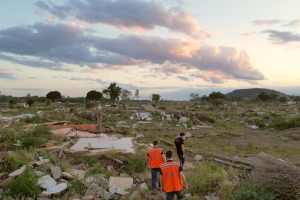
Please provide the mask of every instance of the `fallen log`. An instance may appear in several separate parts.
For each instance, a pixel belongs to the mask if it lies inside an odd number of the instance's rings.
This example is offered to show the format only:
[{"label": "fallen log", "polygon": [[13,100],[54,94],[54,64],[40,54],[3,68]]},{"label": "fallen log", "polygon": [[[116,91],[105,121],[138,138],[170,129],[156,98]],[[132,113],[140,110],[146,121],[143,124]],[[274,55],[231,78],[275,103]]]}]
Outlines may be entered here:
[{"label": "fallen log", "polygon": [[214,157],[221,158],[226,160],[230,160],[235,162],[240,163],[247,165],[253,166],[257,166],[261,165],[261,164],[249,161],[246,161],[242,159],[229,157],[216,154],[213,154]]}]

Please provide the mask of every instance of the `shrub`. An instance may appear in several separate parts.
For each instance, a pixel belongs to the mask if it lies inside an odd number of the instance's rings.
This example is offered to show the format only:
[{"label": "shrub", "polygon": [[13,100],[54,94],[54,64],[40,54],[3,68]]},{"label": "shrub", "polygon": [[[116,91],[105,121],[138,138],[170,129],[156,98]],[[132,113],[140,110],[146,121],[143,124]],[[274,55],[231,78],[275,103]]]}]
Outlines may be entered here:
[{"label": "shrub", "polygon": [[48,132],[50,129],[49,127],[45,126],[36,126],[32,132],[32,135],[37,137],[42,136],[49,135]]},{"label": "shrub", "polygon": [[72,108],[74,107],[70,108],[70,113],[73,113],[74,112],[74,108]]},{"label": "shrub", "polygon": [[269,191],[274,193],[278,199],[286,200],[295,199],[299,199],[300,183],[297,179],[297,177],[300,177],[300,171],[299,167],[294,166],[293,164],[287,161],[280,161],[276,159],[264,157],[261,162],[259,166],[256,166],[252,173],[251,180],[252,182],[260,185],[265,188]]},{"label": "shrub", "polygon": [[296,116],[298,117],[294,117],[288,120],[279,120],[277,119],[272,121],[271,126],[273,128],[278,128],[276,129],[282,130],[292,128],[298,127],[300,122],[300,116]]},{"label": "shrub", "polygon": [[189,179],[189,192],[192,193],[202,194],[206,194],[212,189],[219,184],[218,183],[218,182],[225,179],[227,175],[223,172],[223,169],[216,164],[214,163],[208,163],[202,162],[200,163],[196,163],[194,171],[191,173],[186,174],[187,178],[188,181]]},{"label": "shrub", "polygon": [[25,122],[28,123],[33,123],[33,122],[32,118],[31,118],[27,116],[26,117],[26,118],[20,120]]},{"label": "shrub", "polygon": [[217,120],[213,117],[209,117],[209,120],[207,120],[211,123],[215,123],[216,121]]},{"label": "shrub", "polygon": [[95,107],[95,104],[90,103],[86,103],[85,106],[85,108],[89,110],[94,107]]},{"label": "shrub", "polygon": [[41,191],[40,188],[37,184],[38,181],[35,174],[31,171],[29,167],[27,166],[24,172],[18,177],[10,182],[6,187],[6,193],[4,193],[5,196],[9,196],[15,198],[15,199],[19,197],[28,198],[34,198],[34,200]]},{"label": "shrub", "polygon": [[46,143],[47,142],[47,138],[43,138],[39,137],[30,136],[28,137],[24,137],[21,139],[22,147],[27,148],[33,147],[37,147],[41,145]]},{"label": "shrub", "polygon": [[145,154],[139,154],[135,155],[131,154],[127,157],[128,164],[124,167],[124,170],[130,174],[137,173],[141,173],[145,170],[147,165],[146,160],[146,156],[141,156]]},{"label": "shrub", "polygon": [[274,194],[269,192],[264,188],[256,184],[248,184],[248,185],[240,187],[236,192],[234,195],[234,199],[233,197],[232,200],[271,200],[275,199],[275,195]]},{"label": "shrub", "polygon": [[156,104],[154,103],[151,105],[154,107],[156,107]]},{"label": "shrub", "polygon": [[111,104],[111,107],[115,107],[114,108],[118,106],[115,104]]},{"label": "shrub", "polygon": [[94,164],[99,163],[98,159],[95,157],[85,157],[81,159],[81,162],[85,164],[88,164],[89,166],[93,166]]}]

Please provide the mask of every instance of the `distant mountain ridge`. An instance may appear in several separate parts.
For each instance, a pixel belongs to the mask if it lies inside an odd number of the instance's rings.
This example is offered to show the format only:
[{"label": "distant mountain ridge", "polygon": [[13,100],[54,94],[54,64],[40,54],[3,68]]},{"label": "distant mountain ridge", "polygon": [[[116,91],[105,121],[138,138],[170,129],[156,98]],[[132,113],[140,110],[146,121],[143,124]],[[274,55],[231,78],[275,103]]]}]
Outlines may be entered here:
[{"label": "distant mountain ridge", "polygon": [[243,98],[254,98],[262,92],[264,92],[270,94],[277,94],[279,97],[282,96],[288,97],[289,96],[285,94],[278,91],[269,89],[261,88],[254,88],[250,89],[237,89],[233,91],[226,94],[227,97],[236,96]]}]

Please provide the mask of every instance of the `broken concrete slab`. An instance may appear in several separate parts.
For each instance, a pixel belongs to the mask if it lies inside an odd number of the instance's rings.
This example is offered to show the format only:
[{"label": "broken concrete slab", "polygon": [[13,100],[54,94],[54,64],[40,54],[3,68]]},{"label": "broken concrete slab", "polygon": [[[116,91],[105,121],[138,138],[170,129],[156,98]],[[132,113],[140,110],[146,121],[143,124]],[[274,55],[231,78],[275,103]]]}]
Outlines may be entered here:
[{"label": "broken concrete slab", "polygon": [[9,183],[12,181],[12,177],[10,177],[4,180],[0,183],[0,187],[4,187]]},{"label": "broken concrete slab", "polygon": [[39,177],[44,175],[44,173],[40,171],[34,171],[35,174],[37,174],[35,175]]},{"label": "broken concrete slab", "polygon": [[43,160],[36,162],[35,165],[40,166],[44,164],[49,162],[49,159],[43,159]]},{"label": "broken concrete slab", "polygon": [[64,129],[59,129],[48,131],[51,133],[57,135],[66,135],[72,131],[72,128],[62,128]]},{"label": "broken concrete slab", "polygon": [[78,180],[82,180],[84,177],[86,173],[86,171],[73,169],[68,172]]},{"label": "broken concrete slab", "polygon": [[61,173],[61,169],[57,166],[51,166],[50,168],[53,178],[56,180],[60,179],[62,175]]},{"label": "broken concrete slab", "polygon": [[62,192],[67,189],[67,184],[65,183],[61,183],[57,185],[49,188],[45,191],[41,193],[48,196],[49,195],[53,195],[58,194]]},{"label": "broken concrete slab", "polygon": [[112,186],[109,188],[109,192],[117,194],[124,195],[128,193],[129,192],[127,192],[123,189],[118,186],[113,185],[114,186]]},{"label": "broken concrete slab", "polygon": [[140,185],[140,188],[143,190],[147,190],[148,188],[146,184],[147,183],[144,183]]},{"label": "broken concrete slab", "polygon": [[98,137],[99,139],[100,135],[99,134],[89,133],[90,132],[76,131],[72,131],[65,136],[68,136],[73,137],[88,138],[93,138]]},{"label": "broken concrete slab", "polygon": [[96,126],[91,124],[84,124],[82,125],[53,125],[49,127],[52,129],[57,129],[68,128],[72,128],[72,129],[74,128],[81,131],[87,131],[95,133],[97,132]]},{"label": "broken concrete slab", "polygon": [[179,121],[184,123],[188,121],[190,119],[186,117],[181,117],[179,120]]},{"label": "broken concrete slab", "polygon": [[86,190],[85,194],[83,195],[86,196],[91,195],[95,195],[96,193],[96,191],[92,190]]},{"label": "broken concrete slab", "polygon": [[9,177],[14,177],[18,176],[24,172],[26,168],[26,165],[23,166],[19,169],[9,174]]},{"label": "broken concrete slab", "polygon": [[89,147],[94,149],[109,150],[113,148],[116,149],[125,149],[127,153],[135,153],[132,142],[132,139],[130,138],[124,137],[119,139],[113,138],[114,139],[108,138],[83,138],[79,139],[77,143],[74,144],[71,148],[71,150],[82,149],[88,148]]},{"label": "broken concrete slab", "polygon": [[73,179],[74,178],[70,173],[66,172],[61,172],[62,176],[67,179]]},{"label": "broken concrete slab", "polygon": [[194,158],[195,161],[201,161],[202,160],[202,156],[200,155],[196,155]]},{"label": "broken concrete slab", "polygon": [[39,187],[46,188],[44,189],[50,188],[56,185],[56,182],[51,176],[47,175],[45,176],[43,176],[38,179],[38,183],[37,184],[41,186]]},{"label": "broken concrete slab", "polygon": [[109,180],[109,187],[116,186],[117,186],[125,190],[126,189],[131,188],[133,184],[133,178],[121,177],[113,177],[111,176]]},{"label": "broken concrete slab", "polygon": [[92,195],[84,195],[86,196],[82,197],[82,200],[93,200],[94,198],[94,196]]},{"label": "broken concrete slab", "polygon": [[153,112],[157,110],[156,108],[155,108],[151,105],[143,104],[145,105],[140,105],[141,108],[148,111],[152,111]]}]

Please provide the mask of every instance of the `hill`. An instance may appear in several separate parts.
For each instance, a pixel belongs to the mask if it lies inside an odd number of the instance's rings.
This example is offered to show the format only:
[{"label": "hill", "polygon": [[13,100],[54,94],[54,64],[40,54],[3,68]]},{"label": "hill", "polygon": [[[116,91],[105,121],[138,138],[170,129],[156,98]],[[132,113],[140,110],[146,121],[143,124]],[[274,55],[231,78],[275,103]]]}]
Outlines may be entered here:
[{"label": "hill", "polygon": [[264,92],[270,94],[277,94],[279,97],[282,96],[288,97],[289,96],[285,94],[278,91],[269,89],[261,88],[254,88],[250,89],[238,89],[226,94],[227,97],[236,96],[243,98],[255,98],[256,96],[262,92]]}]

